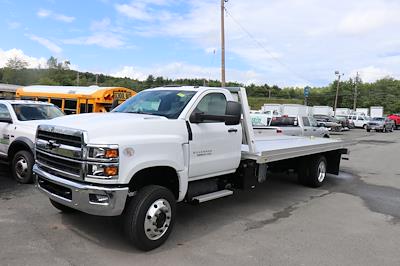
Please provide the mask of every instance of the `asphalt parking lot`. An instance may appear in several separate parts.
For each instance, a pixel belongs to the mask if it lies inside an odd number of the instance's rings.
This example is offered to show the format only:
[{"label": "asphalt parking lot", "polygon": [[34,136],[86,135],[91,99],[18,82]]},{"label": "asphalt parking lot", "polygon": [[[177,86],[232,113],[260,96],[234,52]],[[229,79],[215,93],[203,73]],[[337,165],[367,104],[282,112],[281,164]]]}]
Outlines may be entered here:
[{"label": "asphalt parking lot", "polygon": [[343,160],[340,176],[328,176],[326,185],[320,189],[311,189],[298,185],[294,175],[274,176],[253,191],[239,193],[233,196],[196,206],[182,204],[178,208],[178,220],[171,237],[161,248],[145,253],[137,250],[123,239],[118,218],[95,217],[80,213],[61,214],[49,204],[48,199],[37,191],[33,185],[18,185],[11,178],[6,166],[0,166],[0,265],[190,265],[400,265],[400,131],[389,133],[368,133],[363,130],[353,130],[349,132],[338,133],[332,136],[355,140],[359,143],[351,147],[350,160]]}]

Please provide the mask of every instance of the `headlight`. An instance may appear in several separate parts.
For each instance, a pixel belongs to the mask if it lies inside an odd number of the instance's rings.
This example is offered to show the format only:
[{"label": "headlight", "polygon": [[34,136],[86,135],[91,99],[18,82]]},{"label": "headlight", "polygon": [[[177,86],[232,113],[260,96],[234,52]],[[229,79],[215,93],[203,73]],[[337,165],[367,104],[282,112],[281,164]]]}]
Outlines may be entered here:
[{"label": "headlight", "polygon": [[114,146],[110,147],[89,147],[89,159],[117,159],[119,156],[119,152],[118,147]]},{"label": "headlight", "polygon": [[93,178],[109,179],[118,178],[119,168],[117,164],[89,164],[88,167],[88,177]]}]

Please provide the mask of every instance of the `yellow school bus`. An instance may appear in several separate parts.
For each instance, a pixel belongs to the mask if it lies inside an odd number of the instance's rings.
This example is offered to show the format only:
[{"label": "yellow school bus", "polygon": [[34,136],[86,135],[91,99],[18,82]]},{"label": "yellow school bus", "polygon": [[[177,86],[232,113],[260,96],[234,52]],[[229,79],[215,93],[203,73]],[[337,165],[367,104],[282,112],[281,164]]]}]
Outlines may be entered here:
[{"label": "yellow school bus", "polygon": [[91,86],[87,87],[77,86],[46,86],[36,85],[34,86],[27,86],[16,89],[16,99],[43,101],[52,103],[58,106],[65,114],[74,114],[96,112],[106,112],[137,93],[130,89],[122,87],[105,87]]}]

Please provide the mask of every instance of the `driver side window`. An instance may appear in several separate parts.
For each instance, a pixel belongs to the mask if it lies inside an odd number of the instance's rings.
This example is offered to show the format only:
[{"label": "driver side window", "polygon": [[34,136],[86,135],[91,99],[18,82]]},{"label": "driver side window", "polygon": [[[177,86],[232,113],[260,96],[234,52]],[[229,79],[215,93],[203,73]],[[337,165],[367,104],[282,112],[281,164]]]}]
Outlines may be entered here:
[{"label": "driver side window", "polygon": [[0,118],[11,118],[11,117],[10,113],[8,109],[4,104],[0,104]]},{"label": "driver side window", "polygon": [[[225,95],[221,93],[210,93],[203,97],[196,107],[194,112],[199,112],[203,113],[207,115],[221,115],[219,116],[225,115],[226,109],[226,105],[227,103]],[[214,121],[210,121],[206,120],[203,122],[216,122]]]}]

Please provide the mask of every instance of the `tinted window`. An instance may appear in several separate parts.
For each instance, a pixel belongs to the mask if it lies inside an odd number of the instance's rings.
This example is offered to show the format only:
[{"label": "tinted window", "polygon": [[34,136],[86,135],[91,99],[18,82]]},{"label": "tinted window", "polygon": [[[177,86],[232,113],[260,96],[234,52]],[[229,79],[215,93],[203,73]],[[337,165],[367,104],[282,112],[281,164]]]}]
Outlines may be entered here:
[{"label": "tinted window", "polygon": [[310,126],[310,123],[308,117],[302,117],[303,125],[306,126]]},{"label": "tinted window", "polygon": [[65,114],[76,114],[77,102],[76,100],[65,100],[64,110]]},{"label": "tinted window", "polygon": [[7,107],[3,104],[0,104],[0,118],[11,118],[11,116],[9,112]]},{"label": "tinted window", "polygon": [[18,120],[22,121],[39,120],[46,120],[50,119],[64,115],[61,110],[57,107],[52,105],[32,104],[13,104],[12,106],[17,116]]},{"label": "tinted window", "polygon": [[155,115],[164,116],[171,119],[175,119],[179,117],[180,114],[190,100],[196,92],[194,91],[163,90],[146,90],[148,91],[143,91],[132,97],[111,111],[113,112],[134,113]]},{"label": "tinted window", "polygon": [[271,120],[270,126],[282,126],[280,127],[289,126],[297,126],[297,123],[296,118],[292,117],[273,117]]},{"label": "tinted window", "polygon": [[52,103],[60,108],[62,107],[62,99],[51,99],[51,103]]},{"label": "tinted window", "polygon": [[80,113],[89,113],[93,112],[93,104],[80,104]]},{"label": "tinted window", "polygon": [[226,109],[226,99],[224,95],[220,93],[210,93],[202,98],[202,99],[197,106],[195,111],[197,112],[201,112],[208,115],[225,115]]}]

